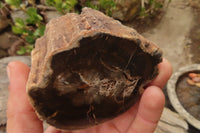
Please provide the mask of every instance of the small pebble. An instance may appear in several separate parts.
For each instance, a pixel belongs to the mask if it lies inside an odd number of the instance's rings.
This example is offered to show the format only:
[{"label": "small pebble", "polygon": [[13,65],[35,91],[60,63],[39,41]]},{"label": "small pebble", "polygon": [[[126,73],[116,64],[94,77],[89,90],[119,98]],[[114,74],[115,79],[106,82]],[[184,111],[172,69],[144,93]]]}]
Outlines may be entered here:
[{"label": "small pebble", "polygon": [[193,78],[197,77],[197,74],[196,73],[190,73],[187,75],[191,78]]},{"label": "small pebble", "polygon": [[188,78],[187,81],[188,84],[191,85],[195,85],[195,82],[192,80]]},{"label": "small pebble", "polygon": [[198,83],[194,84],[198,87],[200,87],[200,83]]},{"label": "small pebble", "polygon": [[197,83],[198,82],[199,84],[200,80],[200,77],[196,77],[192,78],[193,81]]}]

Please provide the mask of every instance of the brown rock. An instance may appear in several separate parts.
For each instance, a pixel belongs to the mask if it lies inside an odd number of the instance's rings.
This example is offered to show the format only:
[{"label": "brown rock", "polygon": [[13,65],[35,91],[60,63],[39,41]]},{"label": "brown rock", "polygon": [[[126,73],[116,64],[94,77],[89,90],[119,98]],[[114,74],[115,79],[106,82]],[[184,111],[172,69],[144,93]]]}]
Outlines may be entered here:
[{"label": "brown rock", "polygon": [[9,23],[8,24],[8,19],[2,16],[0,12],[0,32],[7,27],[8,27]]},{"label": "brown rock", "polygon": [[127,21],[132,19],[140,12],[141,6],[141,0],[115,0],[116,2],[116,9],[113,11],[112,16],[113,18],[123,21]]},{"label": "brown rock", "polygon": [[16,41],[20,40],[19,37],[18,37],[12,33],[10,32],[5,32],[1,34],[0,35],[0,48],[5,49],[9,49]]},{"label": "brown rock", "polygon": [[8,56],[8,55],[7,51],[0,48],[0,58]]},{"label": "brown rock", "polygon": [[18,55],[17,52],[19,49],[20,51],[20,47],[24,47],[24,45],[25,45],[23,40],[21,39],[17,40],[16,40],[8,50],[8,52],[10,56],[14,56]]},{"label": "brown rock", "polygon": [[56,11],[47,11],[43,14],[45,14],[46,20],[48,22],[52,19],[57,18],[61,16],[62,16],[62,14]]},{"label": "brown rock", "polygon": [[79,15],[72,13],[50,21],[47,26],[44,36],[36,41],[35,48],[32,53],[32,66],[27,85],[27,90],[30,100],[40,119],[44,120],[49,124],[57,128],[71,130],[85,128],[98,124],[111,119],[126,111],[128,109],[137,101],[144,86],[157,76],[157,65],[162,59],[162,54],[159,48],[151,42],[145,39],[134,30],[128,27],[124,26],[119,22],[109,17],[98,11],[88,8],[84,8],[82,13]]},{"label": "brown rock", "polygon": [[197,74],[196,73],[190,73],[187,75],[191,78],[193,78],[197,77]]},{"label": "brown rock", "polygon": [[190,5],[194,8],[199,9],[200,9],[200,1],[198,0],[189,0]]},{"label": "brown rock", "polygon": [[15,10],[17,11],[11,12],[11,17],[14,23],[16,19],[19,18],[21,18],[26,24],[26,18],[27,20],[28,16],[24,11],[20,10]]},{"label": "brown rock", "polygon": [[188,133],[188,128],[189,128],[187,123],[179,114],[174,112],[167,108],[164,108],[160,121],[159,120],[158,125],[154,133]]},{"label": "brown rock", "polygon": [[44,5],[46,5],[46,0],[40,0],[40,3]]}]

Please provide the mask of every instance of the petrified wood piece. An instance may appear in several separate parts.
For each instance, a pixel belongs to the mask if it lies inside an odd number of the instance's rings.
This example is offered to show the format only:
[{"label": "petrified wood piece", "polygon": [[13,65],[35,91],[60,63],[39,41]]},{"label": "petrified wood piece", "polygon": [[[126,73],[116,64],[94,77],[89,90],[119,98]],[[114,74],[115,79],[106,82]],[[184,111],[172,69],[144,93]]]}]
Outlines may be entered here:
[{"label": "petrified wood piece", "polygon": [[53,20],[48,23],[44,36],[37,40],[35,47],[32,53],[32,66],[27,86],[27,90],[30,100],[40,119],[44,120],[51,125],[61,129],[65,129],[69,130],[85,128],[98,124],[111,119],[124,112],[132,106],[140,96],[141,89],[158,74],[157,65],[162,59],[162,54],[159,48],[151,42],[146,40],[133,29],[124,26],[118,21],[114,20],[100,12],[89,8],[84,8],[80,15],[71,13]]}]

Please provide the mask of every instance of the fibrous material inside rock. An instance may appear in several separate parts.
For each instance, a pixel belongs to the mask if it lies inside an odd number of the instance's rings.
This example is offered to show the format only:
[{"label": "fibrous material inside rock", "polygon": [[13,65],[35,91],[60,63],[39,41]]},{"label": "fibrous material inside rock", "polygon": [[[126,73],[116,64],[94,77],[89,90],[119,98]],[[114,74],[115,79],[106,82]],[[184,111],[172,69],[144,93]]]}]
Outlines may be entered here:
[{"label": "fibrous material inside rock", "polygon": [[[140,96],[140,91],[144,85],[145,85],[157,75],[157,65],[162,59],[162,54],[157,46],[146,40],[134,30],[127,27],[97,11],[85,7],[81,15],[69,14],[50,22],[44,37],[38,40],[36,44],[36,47],[32,54],[32,67],[27,86],[29,98],[39,117],[57,128],[71,130],[84,128],[92,126],[113,118],[124,112],[132,106]],[[64,24],[70,24],[67,26]]]}]

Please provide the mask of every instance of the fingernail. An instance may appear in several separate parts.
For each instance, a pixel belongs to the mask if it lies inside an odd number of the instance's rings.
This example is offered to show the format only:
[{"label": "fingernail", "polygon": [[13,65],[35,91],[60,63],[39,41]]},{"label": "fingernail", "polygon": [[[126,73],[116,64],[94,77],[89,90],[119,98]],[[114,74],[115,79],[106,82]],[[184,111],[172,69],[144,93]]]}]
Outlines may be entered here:
[{"label": "fingernail", "polygon": [[10,79],[10,68],[8,64],[7,69],[7,74],[9,81]]}]

